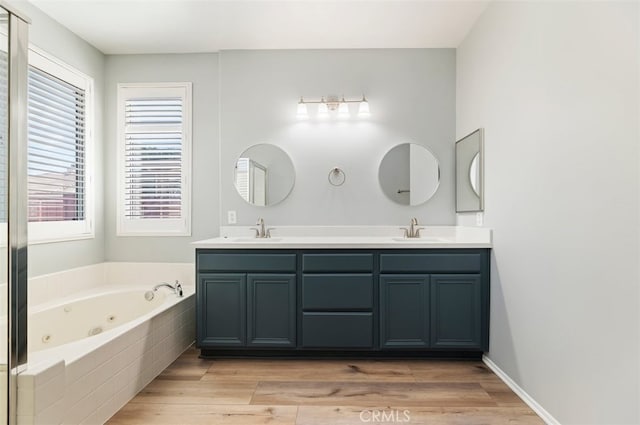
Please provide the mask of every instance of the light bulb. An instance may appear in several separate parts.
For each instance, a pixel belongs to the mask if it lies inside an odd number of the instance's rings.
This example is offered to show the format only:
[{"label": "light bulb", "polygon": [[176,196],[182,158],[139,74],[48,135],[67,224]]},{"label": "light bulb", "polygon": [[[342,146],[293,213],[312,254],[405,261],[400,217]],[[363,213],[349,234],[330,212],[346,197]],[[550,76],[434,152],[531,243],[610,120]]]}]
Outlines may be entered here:
[{"label": "light bulb", "polygon": [[308,114],[306,102],[305,104],[302,98],[301,98],[297,106],[297,111],[296,115],[297,119],[301,120],[305,120],[308,119]]},{"label": "light bulb", "polygon": [[348,105],[345,101],[344,97],[343,97],[339,105],[338,110],[338,118],[348,118],[349,116],[349,110]]},{"label": "light bulb", "polygon": [[329,111],[328,106],[323,97],[318,107],[318,112],[317,117],[320,119],[325,119],[329,117]]},{"label": "light bulb", "polygon": [[358,115],[359,118],[368,118],[370,115],[369,105],[367,100],[366,99],[363,94],[363,98],[362,100],[359,104]]}]

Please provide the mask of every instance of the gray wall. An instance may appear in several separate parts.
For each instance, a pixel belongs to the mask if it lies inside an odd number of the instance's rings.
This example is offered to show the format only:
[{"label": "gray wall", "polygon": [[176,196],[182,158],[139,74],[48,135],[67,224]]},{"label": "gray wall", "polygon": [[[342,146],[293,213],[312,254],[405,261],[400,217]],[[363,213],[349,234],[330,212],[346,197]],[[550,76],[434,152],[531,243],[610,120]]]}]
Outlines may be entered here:
[{"label": "gray wall", "polygon": [[491,2],[458,50],[457,113],[457,135],[462,137],[478,127],[485,127],[486,177],[485,225],[494,231],[491,295],[490,358],[562,424],[639,424],[639,265],[640,192],[639,159],[639,3],[595,2]]},{"label": "gray wall", "polygon": [[104,193],[103,163],[101,154],[103,146],[104,55],[89,44],[27,2],[21,1],[13,3],[33,20],[29,28],[30,43],[88,75],[94,78],[95,89],[94,106],[95,132],[94,136],[95,148],[94,178],[95,196],[95,238],[75,241],[30,245],[28,263],[30,277],[104,261],[104,207],[103,203]]},{"label": "gray wall", "polygon": [[[224,52],[219,75],[218,54],[104,56],[34,8],[32,38],[41,47],[96,78],[97,106],[104,105],[104,129],[100,108],[96,118],[97,147],[96,239],[34,246],[31,250],[31,273],[35,275],[103,261],[194,261],[190,241],[217,236],[221,211],[237,210],[239,224],[252,224],[258,216],[264,216],[268,223],[293,224],[404,224],[410,216],[418,216],[424,223],[450,225],[453,221],[453,155],[455,92],[455,52],[451,49],[340,51],[292,51]],[[163,82],[168,81],[193,81],[193,156],[192,237],[116,237],[116,84],[123,82]],[[440,160],[443,172],[442,183],[435,197],[425,205],[417,207],[400,206],[388,200],[379,188],[377,167],[385,152],[397,143],[416,142],[429,147]],[[290,197],[276,207],[262,208],[247,205],[233,188],[233,163],[245,147],[262,142],[277,144],[289,153],[297,169],[296,184]],[[368,95],[374,117],[367,121],[355,120],[299,123],[294,120],[298,95],[317,96],[343,93],[348,96]],[[328,185],[327,174],[336,165],[347,173],[347,183],[339,188]],[[219,102],[223,105],[220,115],[223,122],[221,134],[218,126]],[[219,99],[219,85],[225,97]]]},{"label": "gray wall", "polygon": [[[268,224],[352,225],[357,224],[404,224],[414,215],[427,224],[451,224],[455,223],[454,204],[454,177],[453,144],[455,137],[455,49],[381,49],[377,50],[339,50],[225,51],[220,53],[221,155],[221,209],[225,224],[228,209],[237,211],[238,225],[254,224],[258,217],[264,217]],[[426,204],[415,207],[398,205],[385,197],[378,182],[378,166],[383,156],[392,146],[406,142],[414,142],[428,147],[440,161],[442,169],[442,183],[436,195]],[[296,169],[296,184],[290,196],[278,205],[265,208],[248,205],[235,191],[233,183],[233,169],[236,159],[247,147],[257,143],[274,143],[289,153]],[[300,96],[319,99],[323,95],[343,95],[358,98],[364,91],[370,103],[372,117],[366,121],[353,118],[343,121],[332,119],[321,122],[314,119],[316,107],[309,105],[310,120],[303,122],[296,121],[296,105]],[[330,186],[327,177],[333,167],[341,167],[347,175],[345,185],[338,187]]]},{"label": "gray wall", "polygon": [[[106,56],[106,145],[105,149],[106,195],[106,260],[111,261],[194,261],[190,241],[217,236],[221,210],[226,220],[226,210],[237,210],[239,224],[253,224],[260,215],[270,224],[374,224],[405,223],[414,214],[427,224],[452,224],[455,219],[453,207],[453,155],[455,96],[455,51],[451,49],[418,49],[412,50],[328,51],[232,51],[219,54],[179,55]],[[192,237],[117,237],[115,233],[116,189],[115,183],[116,157],[116,84],[124,82],[150,82],[155,81],[193,81],[194,119]],[[425,205],[417,207],[400,206],[387,199],[379,188],[377,168],[385,152],[394,145],[408,141],[424,144],[429,147],[441,161],[443,180],[436,196]],[[238,156],[248,147],[257,143],[274,143],[288,152],[296,168],[296,184],[290,197],[276,206],[265,208],[248,205],[238,196],[233,183],[233,167]],[[369,98],[373,116],[369,121],[355,120],[299,123],[295,119],[296,103],[300,95],[342,94],[358,96],[364,91]],[[335,166],[340,166],[347,173],[347,184],[338,188],[329,185],[326,174]],[[218,85],[220,89],[220,139],[218,139]],[[218,57],[221,63],[218,76]]]},{"label": "gray wall", "polygon": [[[218,54],[186,54],[182,55],[115,55],[106,57],[105,149],[104,154],[105,171],[106,261],[178,262],[194,262],[194,251],[189,244],[193,241],[213,237],[218,234],[219,218],[219,191],[218,154],[219,150],[218,109]],[[118,83],[151,82],[193,82],[192,197],[192,237],[116,237],[116,200],[117,138],[116,100]]]}]

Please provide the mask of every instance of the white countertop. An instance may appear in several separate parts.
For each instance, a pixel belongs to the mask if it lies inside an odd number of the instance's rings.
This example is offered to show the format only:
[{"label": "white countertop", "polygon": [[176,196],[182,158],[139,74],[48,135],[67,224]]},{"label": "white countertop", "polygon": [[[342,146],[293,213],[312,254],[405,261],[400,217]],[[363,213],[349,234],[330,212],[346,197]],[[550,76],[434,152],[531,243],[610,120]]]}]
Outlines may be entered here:
[{"label": "white countertop", "polygon": [[219,233],[223,236],[191,243],[197,248],[226,249],[336,249],[340,248],[385,249],[492,248],[492,230],[487,228],[454,226],[419,226],[424,228],[421,232],[421,238],[403,238],[399,226],[277,226],[272,229],[272,238],[254,238],[255,233],[250,226],[223,226]]}]

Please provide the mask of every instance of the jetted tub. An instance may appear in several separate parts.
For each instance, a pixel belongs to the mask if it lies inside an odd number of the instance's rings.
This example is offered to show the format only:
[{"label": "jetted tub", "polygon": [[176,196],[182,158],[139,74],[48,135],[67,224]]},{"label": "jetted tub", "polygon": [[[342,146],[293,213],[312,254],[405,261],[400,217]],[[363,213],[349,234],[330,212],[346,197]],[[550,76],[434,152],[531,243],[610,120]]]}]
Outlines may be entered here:
[{"label": "jetted tub", "polygon": [[106,421],[191,345],[195,338],[195,291],[193,286],[185,286],[182,298],[164,286],[156,291],[152,300],[146,300],[145,295],[152,287],[140,287],[105,285],[81,293],[72,299],[66,298],[31,309],[29,319],[29,346],[28,367],[18,377],[18,418],[20,424],[94,424]]},{"label": "jetted tub", "polygon": [[[153,293],[150,288],[130,289],[125,288],[97,294],[87,294],[82,298],[59,301],[52,305],[45,305],[31,311],[28,320],[28,347],[30,352],[53,348],[65,344],[94,336],[127,323],[153,311],[166,302],[172,294],[168,288],[161,288]],[[144,298],[147,292],[155,294],[151,300]]]}]

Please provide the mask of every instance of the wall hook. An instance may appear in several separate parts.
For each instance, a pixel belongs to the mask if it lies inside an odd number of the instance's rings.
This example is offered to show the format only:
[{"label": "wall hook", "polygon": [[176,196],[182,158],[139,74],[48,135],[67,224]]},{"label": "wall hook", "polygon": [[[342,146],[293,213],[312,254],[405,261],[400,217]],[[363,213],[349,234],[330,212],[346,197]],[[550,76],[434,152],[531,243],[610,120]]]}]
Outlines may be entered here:
[{"label": "wall hook", "polygon": [[346,180],[346,175],[343,170],[338,167],[333,167],[330,171],[328,175],[328,180],[331,185],[335,186],[339,186],[343,185]]}]

